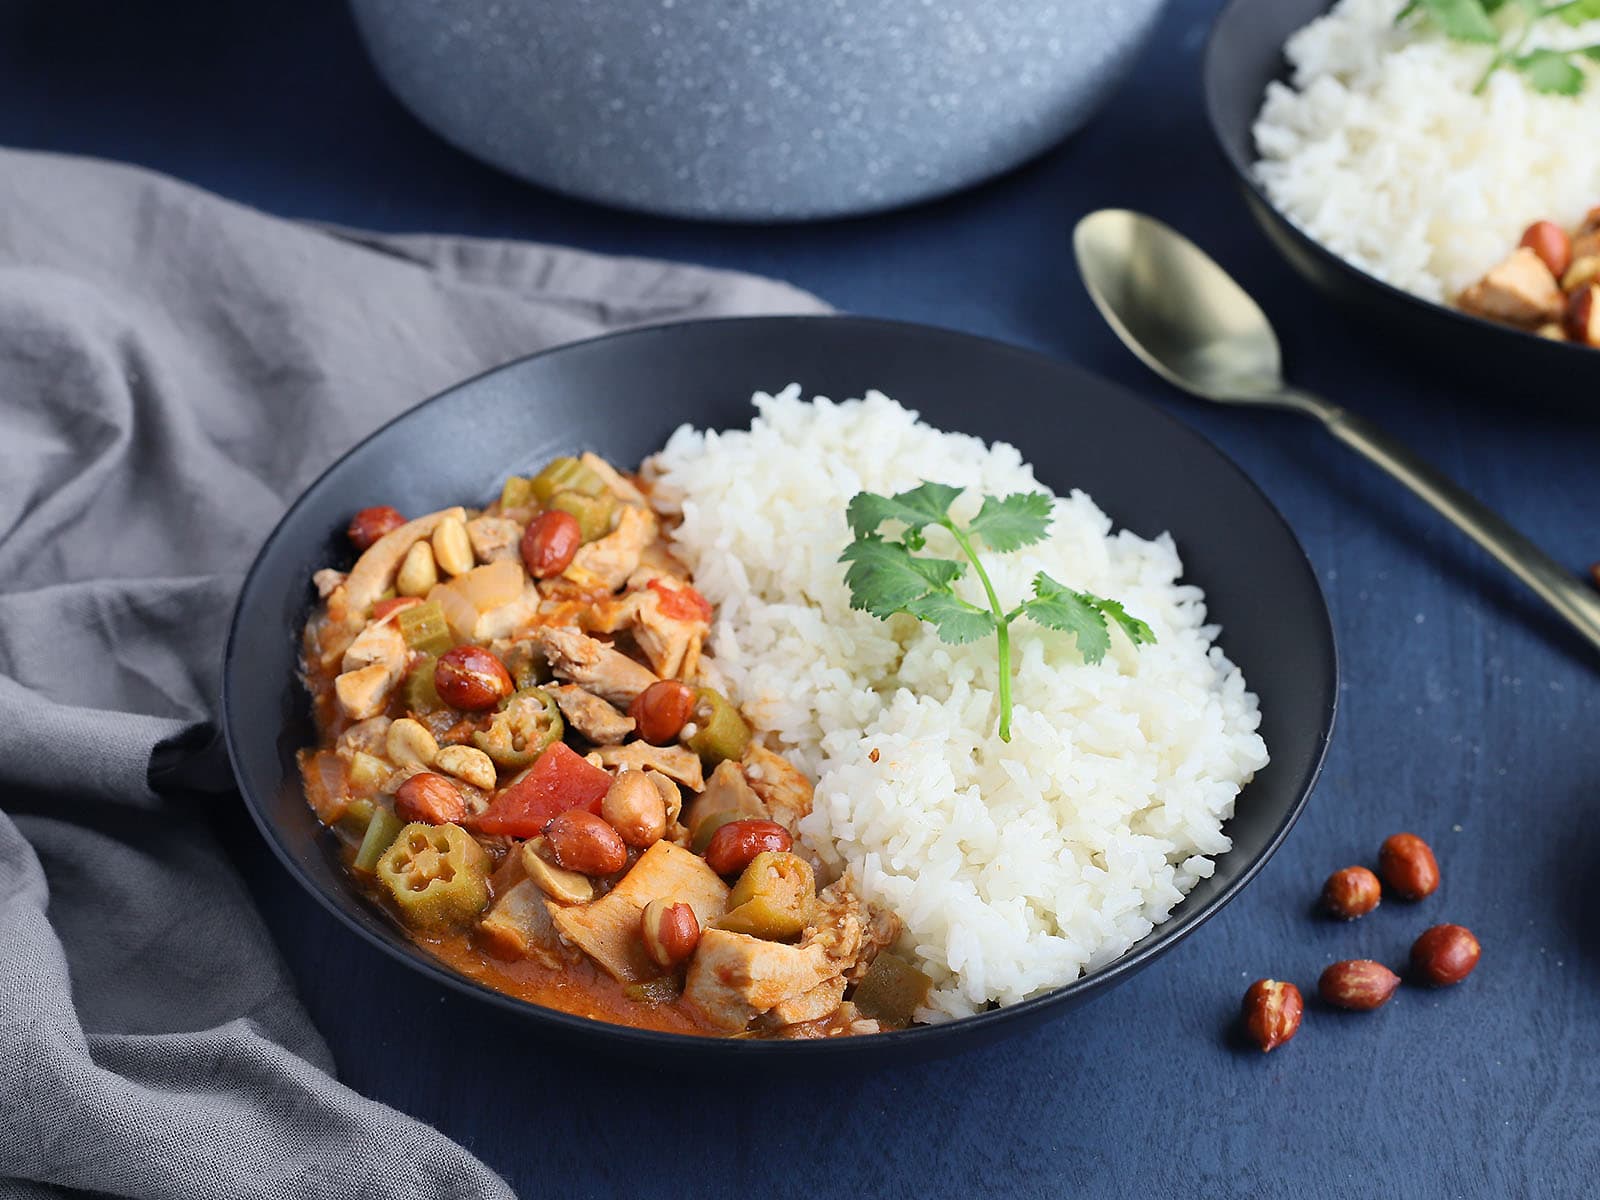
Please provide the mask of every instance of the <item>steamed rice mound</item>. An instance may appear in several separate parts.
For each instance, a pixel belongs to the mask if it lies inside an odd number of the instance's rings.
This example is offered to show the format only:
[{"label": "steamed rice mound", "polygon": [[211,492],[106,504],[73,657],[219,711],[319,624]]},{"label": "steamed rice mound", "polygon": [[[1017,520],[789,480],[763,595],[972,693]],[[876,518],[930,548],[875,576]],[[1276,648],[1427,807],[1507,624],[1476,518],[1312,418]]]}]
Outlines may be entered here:
[{"label": "steamed rice mound", "polygon": [[[1160,923],[1230,844],[1221,829],[1242,786],[1267,762],[1255,696],[1213,640],[1199,589],[1179,583],[1181,561],[1169,536],[1147,541],[1113,526],[1085,493],[1057,498],[1048,541],[984,560],[1004,604],[1022,598],[1041,568],[1068,586],[1118,598],[1157,633],[1157,644],[1135,649],[1118,630],[1104,662],[1086,666],[1070,636],[1020,621],[1013,626],[1015,712],[1011,744],[999,742],[995,639],[955,647],[941,643],[933,627],[902,615],[886,623],[851,609],[839,553],[850,540],[845,505],[861,489],[892,494],[931,479],[972,489],[957,502],[956,516],[970,519],[984,494],[1043,489],[1015,447],[935,430],[879,392],[845,403],[804,402],[793,385],[777,396],[757,394],[752,429],[724,434],[680,428],[653,462],[657,503],[683,513],[674,546],[719,612],[710,647],[733,696],[817,778],[815,811],[801,823],[801,838],[826,864],[851,871],[868,898],[893,909],[907,922],[903,946],[936,981],[928,1020],[952,1018],[1047,991],[1121,954]],[[930,530],[929,552],[959,557],[943,531]],[[969,573],[957,590],[982,604],[981,588]]]}]

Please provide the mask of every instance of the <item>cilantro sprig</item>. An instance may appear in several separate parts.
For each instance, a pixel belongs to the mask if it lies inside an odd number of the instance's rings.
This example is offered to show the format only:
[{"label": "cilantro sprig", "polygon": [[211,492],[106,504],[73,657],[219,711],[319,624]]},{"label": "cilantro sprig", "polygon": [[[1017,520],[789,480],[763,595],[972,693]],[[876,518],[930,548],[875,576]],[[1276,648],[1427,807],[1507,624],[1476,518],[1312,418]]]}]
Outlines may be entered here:
[{"label": "cilantro sprig", "polygon": [[[1518,71],[1535,92],[1573,96],[1583,93],[1590,76],[1581,63],[1585,61],[1600,62],[1600,44],[1561,50],[1545,48],[1527,50],[1527,43],[1536,27],[1554,17],[1572,28],[1600,18],[1600,0],[1409,0],[1396,18],[1397,24],[1414,21],[1435,27],[1452,40],[1495,47],[1495,53],[1473,91],[1481,93],[1496,70],[1508,68]],[[1520,14],[1507,33],[1496,18],[1502,12]]]},{"label": "cilantro sprig", "polygon": [[[993,633],[997,640],[999,666],[1000,738],[1009,743],[1011,715],[1010,625],[1023,615],[1042,626],[1072,634],[1085,661],[1097,664],[1110,647],[1109,624],[1116,624],[1134,644],[1154,643],[1155,635],[1146,623],[1127,613],[1121,603],[1069,588],[1040,571],[1033,578],[1033,595],[1009,610],[1003,607],[975,546],[979,542],[992,553],[1004,554],[1045,539],[1051,519],[1052,499],[1045,493],[1017,493],[1001,497],[985,496],[979,512],[963,527],[948,512],[963,489],[927,481],[919,487],[890,496],[861,491],[849,503],[846,515],[855,540],[841,553],[853,607],[885,620],[902,611],[934,625],[942,642],[968,644]],[[964,555],[966,562],[916,553],[927,547],[925,530],[935,525],[948,531]],[[978,606],[956,594],[953,586],[970,564],[983,588],[989,607]],[[879,530],[887,522],[904,527],[898,540],[884,537]]]}]

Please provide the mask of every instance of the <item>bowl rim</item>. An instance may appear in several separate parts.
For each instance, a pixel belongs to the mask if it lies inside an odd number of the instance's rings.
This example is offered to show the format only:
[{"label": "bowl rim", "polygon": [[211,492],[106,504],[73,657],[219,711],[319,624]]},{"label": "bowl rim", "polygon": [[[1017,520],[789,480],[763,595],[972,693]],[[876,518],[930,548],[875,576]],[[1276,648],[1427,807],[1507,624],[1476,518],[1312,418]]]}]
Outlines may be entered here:
[{"label": "bowl rim", "polygon": [[[863,1052],[862,1037],[810,1039],[738,1039],[646,1029],[599,1020],[540,1005],[497,990],[454,970],[415,946],[405,949],[382,939],[343,909],[304,869],[243,777],[232,701],[236,656],[251,599],[263,584],[263,562],[292,519],[323,483],[369,442],[421,410],[487,378],[549,356],[606,343],[670,337],[680,328],[773,324],[795,327],[823,323],[848,323],[863,329],[967,341],[989,353],[1014,355],[1052,370],[1083,371],[1048,354],[977,334],[918,322],[837,314],[808,314],[706,318],[626,329],[553,346],[492,367],[441,390],[377,426],[319,472],[286,509],[260,545],[236,597],[223,654],[219,719],[237,791],[257,828],[287,872],[337,920],[393,960],[462,994],[472,996],[553,1030],[651,1052],[707,1054],[744,1059],[777,1056],[810,1058]],[[1235,880],[1203,907],[1157,926],[1116,959],[1069,982],[1021,1002],[946,1021],[866,1036],[873,1052],[913,1044],[935,1055],[942,1044],[1025,1022],[1049,1008],[1098,995],[1181,943],[1226,907],[1259,874],[1299,820],[1322,773],[1339,710],[1341,666],[1331,614],[1313,563],[1287,520],[1254,480],[1226,453],[1177,417],[1120,385],[1109,384],[1189,440],[1198,451],[1211,453],[1249,489],[1287,536],[1318,600],[1311,615],[1327,670],[1321,705],[1322,721],[1314,755],[1295,787],[1296,796],[1271,837]]]},{"label": "bowl rim", "polygon": [[[1348,278],[1353,284],[1371,289],[1393,303],[1407,304],[1437,320],[1455,320],[1473,328],[1515,338],[1524,345],[1537,344],[1554,353],[1589,356],[1596,349],[1567,341],[1555,341],[1519,327],[1489,320],[1449,304],[1425,299],[1384,280],[1339,255],[1312,236],[1274,202],[1256,178],[1251,163],[1242,161],[1223,134],[1223,122],[1218,111],[1217,93],[1220,86],[1219,50],[1225,26],[1237,12],[1257,3],[1261,0],[1229,0],[1212,22],[1202,54],[1202,88],[1204,109],[1214,142],[1240,185],[1267,211],[1273,214],[1298,245]],[[1332,0],[1324,5],[1324,15],[1332,6]]]}]

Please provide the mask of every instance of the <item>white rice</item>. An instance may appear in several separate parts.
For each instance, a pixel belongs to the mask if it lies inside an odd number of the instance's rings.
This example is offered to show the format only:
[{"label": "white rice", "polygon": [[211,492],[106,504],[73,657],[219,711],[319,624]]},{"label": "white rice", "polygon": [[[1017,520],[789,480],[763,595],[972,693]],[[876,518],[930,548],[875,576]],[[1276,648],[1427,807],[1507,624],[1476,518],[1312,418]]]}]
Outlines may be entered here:
[{"label": "white rice", "polygon": [[[1271,84],[1254,131],[1259,155],[1258,177],[1275,205],[1315,240],[1373,275],[1431,301],[1449,301],[1514,250],[1526,225],[1544,218],[1572,229],[1600,199],[1600,79],[1591,65],[1589,85],[1578,98],[1537,94],[1516,70],[1496,70],[1482,95],[1472,94],[1494,52],[1491,48],[1452,41],[1435,32],[1395,27],[1404,0],[1340,0],[1329,13],[1296,33],[1285,45],[1294,87]],[[1600,41],[1600,21],[1573,30],[1555,20],[1542,22],[1528,48],[1586,46]]]},{"label": "white rice", "polygon": [[[891,493],[931,480],[973,488],[956,504],[958,517],[971,517],[981,495],[1043,489],[1015,447],[933,429],[879,392],[848,403],[803,402],[795,385],[775,397],[757,393],[751,431],[717,434],[680,428],[657,458],[658,499],[683,513],[675,545],[720,613],[711,643],[717,666],[755,721],[795,753],[818,781],[815,810],[801,825],[802,838],[828,865],[851,870],[867,897],[894,909],[908,925],[903,945],[936,980],[930,1019],[946,1019],[1048,990],[1118,956],[1151,931],[1230,845],[1221,828],[1242,785],[1267,762],[1255,697],[1212,639],[1199,589],[1178,583],[1182,565],[1172,541],[1112,532],[1111,521],[1081,491],[1056,500],[1049,540],[1009,555],[985,557],[1003,602],[1020,600],[1041,568],[1065,584],[1122,600],[1157,633],[1158,644],[1135,649],[1119,634],[1102,664],[1085,666],[1069,637],[1020,621],[1014,627],[1016,713],[1010,745],[998,741],[994,638],[959,647],[941,644],[931,626],[901,616],[888,623],[851,609],[838,555],[850,539],[844,508],[860,489]],[[958,555],[940,530],[929,550]],[[960,590],[982,602],[971,578]]]}]

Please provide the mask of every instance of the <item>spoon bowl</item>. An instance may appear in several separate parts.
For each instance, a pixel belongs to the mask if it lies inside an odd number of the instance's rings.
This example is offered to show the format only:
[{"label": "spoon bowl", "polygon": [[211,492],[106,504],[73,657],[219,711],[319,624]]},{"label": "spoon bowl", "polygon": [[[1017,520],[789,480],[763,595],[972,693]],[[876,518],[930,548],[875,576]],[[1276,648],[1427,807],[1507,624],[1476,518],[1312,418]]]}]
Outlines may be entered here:
[{"label": "spoon bowl", "polygon": [[1196,245],[1161,222],[1127,210],[1101,210],[1081,220],[1074,233],[1074,248],[1083,278],[1100,313],[1140,359],[1174,385],[1218,402],[1274,402],[1284,389],[1280,346],[1269,321],[1255,301],[1213,260]]}]

